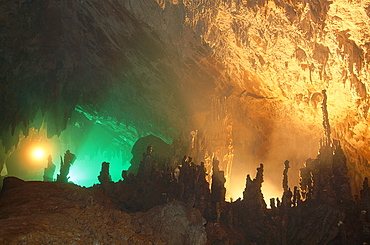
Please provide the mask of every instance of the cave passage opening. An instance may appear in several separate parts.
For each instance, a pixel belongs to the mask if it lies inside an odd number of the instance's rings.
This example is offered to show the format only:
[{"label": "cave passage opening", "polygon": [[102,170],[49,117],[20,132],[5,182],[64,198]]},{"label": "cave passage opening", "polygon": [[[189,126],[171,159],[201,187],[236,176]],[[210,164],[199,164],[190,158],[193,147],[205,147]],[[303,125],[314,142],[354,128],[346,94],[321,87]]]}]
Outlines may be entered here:
[{"label": "cave passage opening", "polygon": [[101,169],[101,162],[110,162],[112,180],[116,182],[122,179],[122,171],[126,170],[130,167],[131,151],[136,136],[131,129],[126,132],[127,136],[131,140],[125,140],[125,135],[118,135],[112,130],[102,121],[92,121],[87,119],[75,121],[71,121],[66,129],[62,131],[60,135],[55,135],[52,137],[48,137],[47,126],[40,112],[30,126],[27,133],[20,131],[18,144],[9,151],[5,156],[4,164],[1,166],[3,175],[12,176],[31,181],[39,181],[43,180],[44,170],[47,167],[49,155],[52,159],[52,163],[56,166],[53,178],[55,181],[60,171],[61,158],[68,149],[78,157],[70,168],[69,177],[69,181],[81,186],[89,187],[100,182],[97,177]]}]

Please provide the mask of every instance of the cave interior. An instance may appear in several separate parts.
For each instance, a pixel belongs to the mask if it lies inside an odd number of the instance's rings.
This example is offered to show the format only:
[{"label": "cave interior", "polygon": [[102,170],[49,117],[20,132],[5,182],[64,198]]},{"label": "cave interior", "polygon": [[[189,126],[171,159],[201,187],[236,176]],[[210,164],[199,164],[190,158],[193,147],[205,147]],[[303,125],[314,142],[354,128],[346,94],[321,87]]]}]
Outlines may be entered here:
[{"label": "cave interior", "polygon": [[262,1],[246,0],[133,0],[85,1],[10,0],[0,2],[0,228],[0,244],[366,244],[370,244],[370,189],[368,184],[370,151],[369,97],[367,93],[370,74],[370,1],[326,0],[305,1],[271,0]]}]

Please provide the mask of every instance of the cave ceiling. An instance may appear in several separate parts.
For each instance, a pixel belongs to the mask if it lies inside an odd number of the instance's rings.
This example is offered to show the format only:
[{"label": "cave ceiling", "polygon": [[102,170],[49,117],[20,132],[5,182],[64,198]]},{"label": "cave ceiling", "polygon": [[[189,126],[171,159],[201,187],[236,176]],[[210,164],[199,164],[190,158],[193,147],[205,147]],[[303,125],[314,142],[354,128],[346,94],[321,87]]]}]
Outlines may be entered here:
[{"label": "cave ceiling", "polygon": [[323,97],[321,91],[326,89],[328,98],[328,109],[333,138],[340,139],[351,164],[350,173],[356,182],[369,173],[367,160],[370,156],[368,135],[369,131],[367,115],[369,107],[367,92],[369,72],[370,31],[370,1],[320,0],[302,1],[186,0],[63,1],[3,1],[0,5],[0,87],[1,113],[0,130],[4,153],[16,144],[19,131],[25,134],[40,113],[48,136],[59,135],[68,128],[88,122],[98,123],[114,134],[116,147],[129,147],[140,137],[153,134],[170,143],[181,134],[197,133],[199,159],[215,155],[225,162],[234,162],[231,171],[241,172],[244,179],[246,171],[253,171],[260,161],[271,165],[270,171],[281,171],[284,159],[291,159],[293,172],[297,173],[305,158],[314,157],[318,149],[318,142],[323,134],[321,105]]}]

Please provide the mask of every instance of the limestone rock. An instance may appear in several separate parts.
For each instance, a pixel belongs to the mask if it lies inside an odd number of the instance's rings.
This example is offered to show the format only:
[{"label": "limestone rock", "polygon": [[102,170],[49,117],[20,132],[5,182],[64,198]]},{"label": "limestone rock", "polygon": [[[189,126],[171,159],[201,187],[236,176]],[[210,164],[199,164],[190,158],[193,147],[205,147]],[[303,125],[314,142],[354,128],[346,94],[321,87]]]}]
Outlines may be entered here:
[{"label": "limestone rock", "polygon": [[165,244],[161,238],[149,228],[149,233],[143,229],[132,225],[132,217],[128,214],[117,210],[108,198],[85,188],[78,187],[72,184],[37,182],[27,182],[14,178],[5,178],[0,200],[0,244],[72,244]]},{"label": "limestone rock", "polygon": [[165,205],[159,206],[152,209],[147,212],[144,217],[153,229],[154,233],[165,239],[167,243],[175,245],[179,244],[190,245],[194,244],[203,245],[207,243],[207,238],[204,226],[206,221],[202,216],[199,210],[185,205],[182,202],[174,201]]}]

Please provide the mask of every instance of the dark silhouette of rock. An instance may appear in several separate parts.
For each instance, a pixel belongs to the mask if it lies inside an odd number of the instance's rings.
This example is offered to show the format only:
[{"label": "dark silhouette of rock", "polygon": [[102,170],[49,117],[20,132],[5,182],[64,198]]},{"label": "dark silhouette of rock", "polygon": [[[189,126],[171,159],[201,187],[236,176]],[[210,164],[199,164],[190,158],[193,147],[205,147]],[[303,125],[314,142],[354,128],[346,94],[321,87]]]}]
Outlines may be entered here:
[{"label": "dark silhouette of rock", "polygon": [[[28,244],[56,242],[61,243],[70,243],[74,241],[81,241],[89,243],[117,243],[123,237],[127,237],[132,243],[136,242],[162,244],[229,244],[360,244],[368,239],[370,235],[368,221],[370,192],[367,179],[365,179],[358,206],[352,201],[348,181],[346,177],[345,159],[341,152],[338,144],[334,142],[335,152],[332,158],[323,156],[307,161],[305,170],[310,174],[312,182],[301,183],[307,196],[301,198],[297,186],[292,193],[288,184],[288,173],[289,163],[285,162],[283,174],[283,187],[284,191],[281,204],[279,198],[270,200],[272,209],[267,209],[261,190],[263,182],[263,165],[258,166],[256,176],[253,180],[247,175],[243,198],[232,202],[225,202],[225,179],[215,158],[211,190],[206,179],[204,164],[196,165],[189,156],[182,159],[178,180],[174,176],[174,169],[169,167],[161,168],[157,164],[153,164],[148,178],[137,177],[124,172],[124,180],[113,184],[109,176],[109,164],[104,161],[99,177],[101,184],[89,189],[78,187],[70,183],[40,182],[28,182],[9,177],[4,179],[4,187],[0,195],[0,226],[9,228],[0,229],[0,241],[6,244],[15,244],[26,240]],[[326,186],[319,180],[328,173],[320,165],[329,164],[328,160],[333,159],[332,166],[333,177],[329,183],[333,186],[334,197],[330,196],[311,194],[315,191],[325,193]],[[144,160],[151,160],[151,147],[144,155]],[[66,155],[65,162],[73,162],[74,157]],[[24,215],[25,209],[29,215]],[[325,150],[319,154],[326,154]]]},{"label": "dark silhouette of rock", "polygon": [[367,176],[364,180],[363,184],[363,188],[360,192],[361,206],[361,212],[364,217],[363,221],[369,222],[370,220],[370,189],[369,184]]},{"label": "dark silhouette of rock", "polygon": [[170,145],[166,144],[163,140],[157,137],[152,135],[148,135],[137,140],[132,148],[131,152],[132,154],[132,158],[130,161],[131,165],[129,169],[128,168],[128,173],[132,173],[135,175],[137,175],[140,167],[140,163],[143,159],[143,152],[147,152],[147,147],[150,146],[152,147],[152,152],[154,148],[154,153],[150,153],[152,154],[152,158],[160,162],[160,164],[165,163],[169,153],[170,149]]},{"label": "dark silhouette of rock", "polygon": [[370,241],[369,213],[370,209],[370,188],[366,177],[360,195],[355,204],[352,197],[345,156],[338,141],[333,140],[331,144],[322,143],[317,159],[308,159],[300,170],[301,179],[299,188],[290,189],[288,180],[289,160],[284,162],[282,185],[283,191],[281,199],[270,199],[271,210],[267,208],[262,192],[264,164],[260,164],[254,179],[247,175],[243,198],[229,202],[225,201],[225,177],[217,159],[213,158],[212,181],[211,188],[207,180],[207,173],[203,162],[196,164],[191,157],[184,156],[177,167],[157,162],[154,158],[153,148],[149,145],[143,154],[137,176],[122,170],[123,181],[112,183],[109,172],[109,163],[103,161],[101,171],[98,177],[100,184],[88,189],[79,187],[67,182],[69,169],[76,158],[74,154],[67,151],[62,162],[58,182],[28,182],[9,177],[4,179],[4,187],[0,195],[0,226],[7,228],[0,230],[0,242],[7,244],[17,244],[23,240],[30,244],[49,243],[53,241],[64,244],[75,242],[111,244],[120,243],[125,236],[128,244],[207,244],[359,244]]},{"label": "dark silhouette of rock", "polygon": [[326,90],[322,90],[323,99],[322,104],[323,122],[324,133],[324,137],[323,142],[322,141],[323,146],[329,146],[332,144],[331,135],[331,131],[330,126],[328,113],[327,108],[327,99]]},{"label": "dark silhouette of rock", "polygon": [[51,155],[48,156],[48,161],[47,166],[44,170],[43,180],[46,181],[54,181],[54,173],[56,168],[57,167],[53,164]]},{"label": "dark silhouette of rock", "polygon": [[245,206],[248,211],[256,214],[257,215],[261,215],[263,214],[265,209],[266,209],[266,204],[264,200],[263,195],[261,190],[263,181],[263,164],[260,164],[260,166],[257,170],[256,176],[253,180],[251,179],[249,173],[247,176],[246,181],[246,185],[245,189],[243,193],[243,201]]},{"label": "dark silhouette of rock", "polygon": [[346,203],[354,201],[353,200],[353,196],[351,195],[351,191],[350,180],[348,177],[347,159],[346,158],[342,149],[339,141],[335,140],[333,143],[334,150],[333,155],[333,162],[332,166],[333,172],[333,188],[335,192],[338,202],[342,203]]},{"label": "dark silhouette of rock", "polygon": [[152,176],[152,171],[154,171],[153,167],[154,161],[152,154],[153,148],[152,146],[147,146],[146,153],[143,153],[142,156],[142,161],[140,161],[140,163],[137,175],[138,177],[139,178],[143,180],[147,180],[151,178]]},{"label": "dark silhouette of rock", "polygon": [[60,183],[68,183],[69,176],[68,178],[68,176],[71,165],[73,164],[76,159],[76,156],[69,151],[71,150],[67,150],[64,156],[64,161],[61,156],[61,162],[60,173],[61,174],[57,175],[57,179],[56,181]]},{"label": "dark silhouette of rock", "polygon": [[111,177],[109,171],[109,169],[110,163],[106,162],[103,162],[102,165],[101,171],[99,176],[98,177],[99,182],[102,184],[110,183],[111,181]]},{"label": "dark silhouette of rock", "polygon": [[213,160],[213,173],[212,177],[211,196],[211,201],[214,203],[220,202],[224,202],[225,200],[226,189],[224,185],[226,181],[225,177],[224,176],[224,172],[219,170],[219,162],[215,157]]},{"label": "dark silhouette of rock", "polygon": [[310,196],[313,192],[313,186],[312,173],[312,169],[310,168],[312,159],[307,159],[305,163],[303,164],[305,165],[304,167],[300,169],[300,183],[299,183],[302,196],[302,199],[305,200],[310,199]]},{"label": "dark silhouette of rock", "polygon": [[111,187],[113,183],[111,179],[110,172],[109,174],[109,169],[110,163],[106,162],[103,162],[102,165],[101,171],[99,177],[98,175],[98,179],[101,185],[102,189],[105,194],[108,194],[112,189]]},{"label": "dark silhouette of rock", "polygon": [[290,208],[292,204],[292,199],[293,195],[289,187],[288,186],[288,171],[290,167],[289,166],[289,162],[287,159],[284,163],[283,180],[282,187],[283,185],[282,207],[283,206],[284,209]]}]

